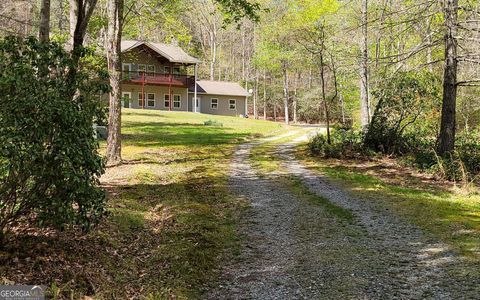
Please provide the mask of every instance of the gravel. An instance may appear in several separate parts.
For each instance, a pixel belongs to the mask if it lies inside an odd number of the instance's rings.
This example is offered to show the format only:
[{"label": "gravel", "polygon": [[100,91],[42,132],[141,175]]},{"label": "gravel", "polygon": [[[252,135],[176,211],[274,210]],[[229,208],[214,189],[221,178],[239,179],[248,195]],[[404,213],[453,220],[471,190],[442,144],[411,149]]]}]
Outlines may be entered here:
[{"label": "gravel", "polygon": [[302,139],[298,139],[293,142],[278,147],[277,154],[281,157],[285,173],[299,178],[311,192],[328,199],[331,203],[349,210],[356,216],[353,222],[345,220],[326,211],[323,206],[294,195],[282,182],[271,177],[261,176],[250,165],[248,157],[251,149],[260,142],[247,143],[239,146],[232,162],[229,182],[233,193],[249,200],[251,205],[240,220],[239,231],[243,238],[240,253],[237,258],[225,264],[219,283],[204,296],[208,299],[480,299],[480,279],[468,277],[468,264],[445,245],[424,233],[420,229],[369,201],[358,199],[332,184],[325,178],[303,167],[292,154],[295,143]]}]

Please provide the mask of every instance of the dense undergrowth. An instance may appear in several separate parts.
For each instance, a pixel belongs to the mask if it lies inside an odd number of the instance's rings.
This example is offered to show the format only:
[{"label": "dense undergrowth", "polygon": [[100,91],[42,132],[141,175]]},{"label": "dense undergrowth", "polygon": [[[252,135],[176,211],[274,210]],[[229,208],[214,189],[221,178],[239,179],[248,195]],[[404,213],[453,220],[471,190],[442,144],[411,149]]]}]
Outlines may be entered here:
[{"label": "dense undergrowth", "polygon": [[374,149],[370,145],[365,142],[364,135],[359,131],[352,129],[343,129],[339,128],[332,131],[331,140],[330,144],[327,143],[327,139],[323,134],[319,134],[313,137],[308,143],[309,149],[312,155],[328,158],[356,158],[367,159],[380,156],[392,156],[398,158],[402,163],[415,168],[420,171],[435,174],[440,178],[452,181],[460,181],[465,183],[469,183],[477,180],[480,175],[480,134],[476,132],[463,133],[457,137],[455,152],[447,153],[442,156],[437,153],[436,148],[436,141],[433,137],[408,134],[399,138],[399,143],[403,144],[401,152],[387,152]]},{"label": "dense undergrowth", "polygon": [[383,81],[379,85],[372,93],[376,103],[374,113],[368,126],[362,130],[351,128],[334,128],[330,145],[324,136],[320,135],[313,137],[309,144],[311,154],[329,158],[368,158],[380,155],[393,156],[399,158],[404,162],[422,171],[434,173],[444,179],[467,182],[475,181],[480,173],[480,132],[472,130],[458,133],[456,137],[456,147],[454,151],[439,155],[436,150],[438,137],[441,94],[438,88],[439,79],[428,73],[400,72],[393,77]]}]

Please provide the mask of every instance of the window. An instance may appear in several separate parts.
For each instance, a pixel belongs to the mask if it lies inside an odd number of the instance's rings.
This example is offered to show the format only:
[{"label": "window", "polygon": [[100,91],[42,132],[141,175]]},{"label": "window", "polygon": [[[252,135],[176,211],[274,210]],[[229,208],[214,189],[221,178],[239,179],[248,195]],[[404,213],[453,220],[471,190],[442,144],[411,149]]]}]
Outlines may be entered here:
[{"label": "window", "polygon": [[144,64],[139,64],[137,69],[138,73],[139,77],[140,76],[144,73],[145,73],[146,69],[146,65]]},{"label": "window", "polygon": [[155,70],[155,66],[153,65],[148,65],[147,68],[147,74],[150,76],[154,76]]},{"label": "window", "polygon": [[154,107],[155,105],[155,94],[153,93],[148,93],[146,99],[147,97],[147,107]]},{"label": "window", "polygon": [[173,67],[173,70],[174,78],[178,79],[179,77],[180,79],[180,67]]},{"label": "window", "polygon": [[164,73],[166,74],[170,74],[170,67],[168,66],[164,66]]},{"label": "window", "polygon": [[166,108],[170,107],[170,98],[168,94],[164,94],[164,107]]},{"label": "window", "polygon": [[236,100],[232,99],[230,99],[229,102],[229,109],[232,110],[236,110]]},{"label": "window", "polygon": [[129,80],[130,78],[131,66],[132,65],[128,63],[124,63],[122,64],[123,78],[125,80]]},{"label": "window", "polygon": [[181,96],[179,95],[173,95],[173,107],[176,108],[181,108]]},{"label": "window", "polygon": [[122,107],[127,108],[131,108],[131,92],[122,92]]},{"label": "window", "polygon": [[140,107],[144,107],[143,102],[144,97],[145,99],[145,95],[144,93],[142,98],[142,94],[140,91],[138,94],[138,106]]},{"label": "window", "polygon": [[216,98],[212,98],[211,101],[211,108],[213,109],[217,109],[218,107],[218,99]]}]

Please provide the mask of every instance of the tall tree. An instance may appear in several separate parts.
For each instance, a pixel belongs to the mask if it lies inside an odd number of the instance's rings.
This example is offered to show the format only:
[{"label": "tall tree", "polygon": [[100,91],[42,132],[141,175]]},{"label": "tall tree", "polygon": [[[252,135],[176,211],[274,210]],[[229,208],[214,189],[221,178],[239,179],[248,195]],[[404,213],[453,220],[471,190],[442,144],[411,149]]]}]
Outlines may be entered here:
[{"label": "tall tree", "polygon": [[456,119],[456,107],[457,85],[457,43],[456,39],[457,29],[458,7],[458,0],[444,0],[444,19],[446,31],[445,38],[445,65],[444,70],[443,93],[442,112],[440,130],[438,152],[442,154],[453,151],[455,143]]},{"label": "tall tree", "polygon": [[42,42],[48,42],[49,40],[50,26],[50,0],[42,0],[41,5],[40,15],[39,34],[39,41]]},{"label": "tall tree", "polygon": [[369,107],[369,94],[368,71],[368,0],[361,0],[361,25],[362,31],[360,43],[361,54],[360,61],[360,92],[361,114],[361,124],[364,131],[368,126],[370,118]]},{"label": "tall tree", "polygon": [[97,0],[70,0],[70,30],[71,46],[76,60],[78,60],[80,55],[78,50],[83,44],[87,31],[87,27],[95,7],[97,3]]},{"label": "tall tree", "polygon": [[121,163],[121,90],[120,86],[121,74],[121,44],[122,34],[123,12],[124,0],[108,0],[108,20],[107,43],[107,56],[108,68],[110,76],[110,81],[111,91],[109,95],[109,108],[108,131],[106,157],[107,161],[107,165],[117,165]]},{"label": "tall tree", "polygon": [[284,108],[285,118],[285,122],[288,126],[289,122],[289,79],[288,75],[287,62],[283,60],[282,65],[283,84],[284,98]]}]

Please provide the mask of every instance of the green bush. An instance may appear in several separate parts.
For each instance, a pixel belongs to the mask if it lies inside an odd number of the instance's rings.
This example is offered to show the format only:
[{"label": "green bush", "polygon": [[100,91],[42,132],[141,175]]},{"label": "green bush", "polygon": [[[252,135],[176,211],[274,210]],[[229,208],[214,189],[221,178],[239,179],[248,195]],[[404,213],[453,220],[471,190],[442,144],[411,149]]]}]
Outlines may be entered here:
[{"label": "green bush", "polygon": [[216,120],[206,120],[208,121],[204,121],[204,125],[207,126],[219,127],[223,127],[223,123],[220,122]]},{"label": "green bush", "polygon": [[456,142],[456,150],[452,153],[448,153],[443,156],[436,155],[436,142],[434,138],[421,137],[409,138],[410,152],[407,161],[415,167],[423,171],[430,171],[435,173],[448,180],[453,180],[457,181],[466,180],[472,180],[480,174],[480,148],[479,133],[466,133],[458,136]]},{"label": "green bush", "polygon": [[437,116],[440,106],[440,92],[438,88],[438,78],[427,72],[423,73],[413,72],[398,72],[392,77],[382,81],[376,89],[372,93],[376,101],[378,101],[367,132],[364,139],[365,146],[377,152],[381,152],[387,154],[397,154],[401,155],[409,152],[411,148],[411,144],[416,142],[409,139],[413,136],[408,136],[408,131],[416,134],[420,131],[432,131],[438,118]]},{"label": "green bush", "polygon": [[460,135],[457,139],[456,144],[456,151],[458,154],[458,156],[464,166],[466,171],[472,176],[476,176],[480,174],[480,132],[473,132]]},{"label": "green bush", "polygon": [[0,41],[0,241],[15,222],[26,217],[33,217],[40,225],[53,226],[61,228],[68,224],[77,224],[88,230],[104,213],[105,194],[98,186],[98,177],[103,173],[104,163],[98,152],[98,144],[94,138],[93,123],[99,113],[100,103],[97,96],[107,88],[105,73],[100,76],[88,69],[88,65],[83,65],[73,77],[68,71],[75,67],[73,61],[60,45],[53,43],[38,43],[34,38],[24,39],[8,37]]},{"label": "green bush", "polygon": [[327,158],[346,158],[358,156],[362,151],[362,134],[358,131],[344,129],[338,128],[331,131],[331,144],[328,144],[325,134],[317,134],[308,142],[309,151],[314,155],[315,155]]}]

